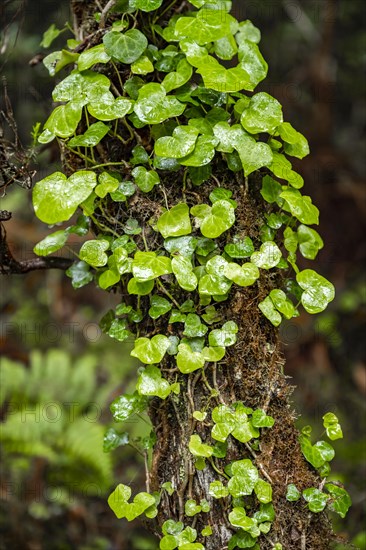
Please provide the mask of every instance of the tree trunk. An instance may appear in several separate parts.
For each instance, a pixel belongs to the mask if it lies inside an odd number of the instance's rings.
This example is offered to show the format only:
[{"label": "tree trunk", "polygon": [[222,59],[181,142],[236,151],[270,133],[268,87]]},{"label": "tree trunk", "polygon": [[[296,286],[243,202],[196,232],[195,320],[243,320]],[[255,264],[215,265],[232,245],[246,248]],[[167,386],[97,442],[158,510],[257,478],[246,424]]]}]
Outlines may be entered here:
[{"label": "tree trunk", "polygon": [[[178,381],[181,385],[180,395],[171,394],[165,401],[155,398],[151,402],[149,413],[157,438],[153,453],[150,475],[150,490],[159,490],[164,482],[171,482],[175,490],[171,496],[164,490],[156,520],[149,522],[151,530],[161,537],[161,526],[167,519],[180,520],[196,529],[199,534],[206,525],[212,526],[213,535],[205,538],[198,536],[197,541],[204,543],[207,550],[224,550],[235,530],[228,521],[228,511],[225,507],[226,499],[215,500],[207,494],[211,482],[225,479],[217,472],[222,466],[221,459],[212,459],[202,471],[195,468],[194,459],[187,446],[192,433],[198,433],[204,442],[211,443],[209,422],[197,422],[192,415],[193,411],[206,409],[210,420],[210,411],[220,403],[231,405],[239,400],[249,407],[263,409],[276,420],[273,428],[263,430],[257,451],[231,438],[225,462],[247,458],[253,460],[262,478],[271,483],[276,518],[268,535],[260,537],[260,550],[272,549],[278,540],[286,550],[324,550],[330,547],[331,530],[327,515],[310,513],[304,502],[290,503],[285,498],[287,484],[294,483],[300,491],[308,487],[320,486],[320,478],[303,457],[298,440],[298,432],[294,424],[296,417],[288,400],[293,388],[287,383],[277,330],[263,316],[257,306],[273,288],[278,288],[280,274],[262,271],[257,283],[247,288],[233,286],[228,300],[217,306],[223,321],[235,321],[239,328],[237,343],[228,349],[224,360],[189,375],[178,373],[173,358],[168,357],[161,363],[165,378],[171,383]],[[232,234],[242,232],[258,242],[259,228],[263,223],[265,207],[260,195],[258,179],[253,175],[248,183],[242,176],[234,176],[218,158],[213,164],[214,177],[198,188],[188,186],[183,190],[183,172],[160,173],[161,184],[147,195],[136,193],[126,209],[112,210],[116,204],[111,202],[109,216],[124,221],[130,217],[136,218],[143,229],[143,234],[150,251],[161,247],[162,241],[148,224],[149,219],[160,212],[166,199],[170,208],[179,202],[186,202],[189,206],[209,202],[209,194],[219,184],[233,192],[232,198],[238,203],[235,228],[224,234],[222,245]],[[76,36],[83,41],[80,50],[87,44],[95,45],[101,41],[102,31],[98,31],[93,14],[99,10],[91,0],[71,0]],[[123,150],[113,137],[105,147],[110,161],[130,158],[132,148],[141,140],[147,150],[152,149],[146,129],[135,130],[136,140]],[[181,324],[168,325],[165,316],[153,321],[147,315],[140,325],[140,336],[158,334],[182,336]],[[185,516],[184,505],[187,499],[207,499],[211,506],[210,512],[190,518]],[[78,163],[78,159],[65,152],[64,160],[65,172]],[[181,289],[174,297],[180,304],[193,296]],[[122,288],[125,300],[137,308],[137,299]],[[138,21],[147,35],[146,14],[140,14]],[[143,312],[149,308],[148,297],[142,297],[140,306]],[[185,3],[176,3],[181,8]]]}]

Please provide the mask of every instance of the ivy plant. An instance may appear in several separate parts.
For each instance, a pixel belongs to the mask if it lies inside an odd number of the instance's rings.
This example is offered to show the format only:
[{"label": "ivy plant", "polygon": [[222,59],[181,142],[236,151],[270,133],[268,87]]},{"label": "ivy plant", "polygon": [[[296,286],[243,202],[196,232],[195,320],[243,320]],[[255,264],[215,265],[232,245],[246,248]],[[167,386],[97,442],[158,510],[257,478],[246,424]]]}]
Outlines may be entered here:
[{"label": "ivy plant", "polygon": [[[162,403],[177,414],[188,402],[189,415],[181,486],[167,478],[157,492],[141,492],[131,501],[131,488],[121,483],[107,501],[118,518],[160,517],[160,550],[205,550],[205,540],[219,535],[216,525],[206,523],[216,499],[222,499],[229,534],[224,541],[228,548],[259,548],[262,540],[270,540],[273,548],[282,549],[282,542],[270,536],[275,516],[272,480],[259,457],[267,432],[280,429],[279,420],[268,413],[269,402],[256,405],[225,396],[217,381],[216,372],[231,373],[233,353],[239,353],[245,337],[238,313],[228,315],[224,304],[239,302],[244,295],[268,331],[299,314],[300,304],[309,314],[321,313],[334,298],[334,285],[315,271],[298,264],[298,254],[313,261],[324,243],[313,226],[319,224],[319,210],[301,190],[305,180],[293,169],[292,158],[301,159],[309,153],[308,140],[286,120],[280,102],[265,91],[255,91],[267,74],[268,66],[260,51],[260,31],[249,21],[240,22],[230,15],[231,2],[205,2],[201,0],[166,5],[160,0],[123,0],[107,3],[102,11],[94,14],[89,35],[83,41],[71,40],[67,49],[49,54],[43,61],[51,76],[60,78],[51,96],[56,104],[37,139],[43,144],[56,140],[64,152],[67,175],[56,171],[37,182],[32,193],[37,218],[49,225],[67,223],[79,208],[81,215],[74,224],[54,231],[34,247],[37,255],[46,256],[64,247],[71,233],[83,238],[75,263],[66,271],[76,289],[93,282],[103,290],[123,294],[123,301],[100,321],[101,330],[119,341],[133,340],[131,356],[140,362],[135,391],[116,398],[110,406],[115,422],[125,422],[149,408],[153,419]],[[327,506],[344,516],[350,503],[344,489],[331,481],[320,488],[288,486],[286,499],[291,503],[303,498],[311,512],[318,513]],[[299,439],[304,458],[323,475],[327,475],[335,451],[326,440],[311,444],[309,430],[303,431]],[[186,498],[186,486],[191,491],[194,472],[210,469],[211,481],[204,496]],[[337,418],[329,412],[324,418],[324,427],[331,441],[343,436]],[[167,519],[161,503],[177,493],[179,512]],[[243,226],[241,221],[247,200],[259,205],[255,216]],[[116,432],[107,432],[106,451],[126,440]],[[52,26],[44,35],[42,45],[47,48],[60,32]],[[197,409],[193,387],[199,382],[206,392]],[[145,462],[158,437],[154,433],[144,443]],[[246,385],[237,371],[236,384]],[[163,429],[164,421],[160,419],[155,430]]]}]

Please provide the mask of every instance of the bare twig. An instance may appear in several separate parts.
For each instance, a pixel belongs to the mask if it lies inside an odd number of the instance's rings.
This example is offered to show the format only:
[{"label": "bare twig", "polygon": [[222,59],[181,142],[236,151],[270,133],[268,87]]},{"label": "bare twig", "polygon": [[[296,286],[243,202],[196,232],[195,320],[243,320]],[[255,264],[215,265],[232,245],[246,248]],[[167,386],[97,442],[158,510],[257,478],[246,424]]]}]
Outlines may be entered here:
[{"label": "bare twig", "polygon": [[116,0],[109,0],[101,13],[99,28],[104,28],[105,26],[106,18],[109,11],[113,8],[116,3]]}]

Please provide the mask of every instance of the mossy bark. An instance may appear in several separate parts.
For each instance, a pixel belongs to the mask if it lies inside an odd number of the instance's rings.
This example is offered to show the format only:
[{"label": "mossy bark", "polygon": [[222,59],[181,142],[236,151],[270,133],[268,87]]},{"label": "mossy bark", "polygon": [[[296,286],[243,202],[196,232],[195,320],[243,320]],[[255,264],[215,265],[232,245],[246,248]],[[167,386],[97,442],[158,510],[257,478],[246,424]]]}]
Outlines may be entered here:
[{"label": "mossy bark", "polygon": [[[285,550],[325,550],[330,547],[332,535],[329,522],[325,514],[311,514],[303,500],[290,504],[285,498],[287,484],[294,483],[300,489],[320,485],[321,480],[302,456],[295,421],[296,417],[289,399],[292,389],[286,379],[278,332],[263,316],[257,306],[279,282],[280,274],[262,271],[261,277],[252,287],[240,288],[234,285],[227,300],[217,306],[223,321],[234,320],[239,328],[237,344],[228,349],[224,360],[215,365],[211,363],[202,371],[195,372],[188,376],[178,372],[173,358],[165,359],[161,366],[165,377],[171,382],[180,381],[181,391],[178,396],[172,395],[164,401],[154,398],[151,403],[149,414],[157,436],[150,473],[150,490],[159,490],[163,482],[171,482],[175,490],[171,496],[164,490],[157,518],[148,523],[152,531],[161,536],[161,526],[166,519],[182,520],[187,525],[195,526],[199,534],[205,525],[212,525],[213,535],[204,539],[199,535],[197,540],[205,544],[206,550],[224,550],[234,530],[228,520],[228,499],[215,500],[208,495],[209,483],[220,478],[214,461],[201,471],[195,469],[194,460],[188,449],[188,442],[193,432],[199,434],[204,441],[211,443],[209,422],[196,422],[191,415],[194,410],[207,409],[209,421],[211,410],[221,402],[229,405],[241,400],[246,406],[263,409],[276,420],[272,429],[263,430],[258,451],[254,452],[250,447],[231,439],[228,448],[227,461],[250,458],[257,467],[262,478],[271,481],[276,518],[269,533],[260,537],[260,550],[272,549],[275,542],[280,542]],[[198,188],[191,186],[189,180],[183,192],[183,172],[160,173],[161,183],[150,194],[136,193],[127,206],[110,202],[96,217],[105,227],[112,226],[118,230],[118,224],[132,217],[138,220],[143,229],[144,238],[150,250],[156,250],[162,246],[162,239],[149,225],[149,220],[160,213],[166,202],[171,206],[183,201],[191,206],[208,201],[209,194],[218,184],[231,190],[238,204],[235,226],[220,239],[219,245],[221,250],[233,234],[242,233],[250,236],[259,245],[259,229],[263,222],[265,207],[259,192],[259,183],[254,176],[249,182],[229,171],[222,159],[218,158],[213,165],[214,178]],[[71,0],[76,35],[83,41],[80,50],[88,45],[100,42],[102,34],[97,28],[93,15],[99,9],[89,0]],[[153,148],[147,129],[136,130],[136,139],[122,150],[119,141],[111,138],[98,153],[103,161],[129,160],[133,146],[141,142],[149,152]],[[146,316],[139,326],[140,336],[151,336],[157,333],[182,337],[182,324],[168,325],[164,317],[154,321]],[[188,519],[184,514],[184,502],[190,498],[199,501],[205,497],[211,504],[211,511]],[[180,304],[189,297],[194,300],[200,313],[198,297],[178,289],[169,276],[162,282]],[[78,158],[64,153],[65,172],[70,172],[80,167]],[[121,287],[123,298],[136,307],[135,297],[129,296],[125,287]],[[149,305],[148,297],[142,297],[140,307],[146,312]],[[218,389],[218,396],[212,398],[210,388]],[[146,33],[146,16],[140,23]],[[94,226],[96,234],[101,230]],[[120,133],[125,132],[121,124]]]}]

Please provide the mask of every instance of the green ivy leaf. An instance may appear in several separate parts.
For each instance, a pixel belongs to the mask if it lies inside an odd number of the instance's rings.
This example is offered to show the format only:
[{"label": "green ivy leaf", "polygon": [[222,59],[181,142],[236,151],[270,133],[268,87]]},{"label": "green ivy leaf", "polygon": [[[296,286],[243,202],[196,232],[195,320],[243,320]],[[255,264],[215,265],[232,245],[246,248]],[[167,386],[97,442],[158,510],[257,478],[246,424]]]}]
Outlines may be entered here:
[{"label": "green ivy leaf", "polygon": [[87,108],[90,114],[94,117],[100,120],[105,121],[114,120],[120,118],[124,118],[126,114],[130,113],[132,111],[133,103],[130,99],[124,97],[120,97],[114,98],[113,94],[105,94],[100,97],[98,101],[93,102],[88,105]]},{"label": "green ivy leaf", "polygon": [[154,280],[149,280],[145,282],[141,282],[139,281],[135,278],[131,278],[129,282],[128,283],[127,290],[129,294],[135,295],[139,295],[143,296],[147,295],[151,293],[154,287]]},{"label": "green ivy leaf", "polygon": [[214,157],[215,153],[215,147],[217,143],[217,139],[208,135],[203,135],[198,137],[193,152],[179,159],[179,163],[184,166],[195,167],[200,167],[206,165],[211,162]]},{"label": "green ivy leaf", "polygon": [[261,245],[260,250],[253,253],[251,257],[251,262],[260,268],[265,269],[270,269],[276,266],[279,262],[281,260],[282,254],[276,243],[272,241],[267,241]]},{"label": "green ivy leaf", "polygon": [[256,409],[252,414],[252,418],[251,420],[254,427],[261,428],[271,428],[274,424],[274,418],[266,414],[264,410],[260,409]]},{"label": "green ivy leaf", "polygon": [[71,74],[59,83],[53,90],[52,97],[55,102],[64,102],[74,100],[82,105],[99,101],[105,94],[109,94],[110,81],[105,75],[88,70],[81,72],[74,70]]},{"label": "green ivy leaf", "polygon": [[60,230],[48,235],[38,243],[37,243],[33,249],[34,253],[40,256],[46,256],[55,252],[63,247],[67,241],[68,237],[68,232],[64,230]]},{"label": "green ivy leaf", "polygon": [[225,355],[225,349],[226,348],[217,346],[211,347],[204,347],[202,350],[202,355],[207,362],[216,362],[221,360]]},{"label": "green ivy leaf", "polygon": [[178,353],[176,357],[177,364],[179,371],[185,374],[188,374],[198,369],[203,368],[205,361],[201,353],[196,351],[192,351],[191,347],[188,344],[182,343],[178,347]]},{"label": "green ivy leaf", "polygon": [[156,184],[157,186],[160,182],[160,178],[157,172],[153,170],[148,171],[145,167],[139,166],[134,168],[131,173],[134,178],[137,185],[145,194],[151,191]]},{"label": "green ivy leaf", "polygon": [[299,244],[299,248],[301,253],[305,258],[310,259],[315,259],[317,255],[318,251],[322,249],[324,245],[323,241],[320,236],[315,230],[311,228],[301,224],[297,230],[297,237]]},{"label": "green ivy leaf", "polygon": [[202,9],[196,13],[196,17],[187,17],[189,16],[180,17],[176,22],[174,31],[175,37],[179,39],[188,38],[193,40],[199,45],[204,45],[222,38],[227,35],[231,34],[230,29],[230,20],[234,19],[224,11],[218,10]]},{"label": "green ivy leaf", "polygon": [[[216,238],[218,237],[232,226],[235,222],[235,213],[234,208],[227,200],[221,200],[214,202],[213,206],[203,205],[206,207],[202,218],[201,219],[200,228],[202,235],[208,238]],[[200,213],[197,206],[196,206],[191,209],[191,214],[195,216]]]},{"label": "green ivy leaf", "polygon": [[281,138],[286,142],[284,147],[285,151],[288,155],[294,156],[301,159],[309,154],[309,147],[307,139],[299,132],[294,129],[290,123],[284,122],[279,125],[277,130]]},{"label": "green ivy leaf", "polygon": [[202,508],[201,506],[197,504],[195,500],[190,499],[185,502],[185,515],[189,517],[192,517],[201,512]]},{"label": "green ivy leaf", "polygon": [[192,291],[196,289],[198,281],[196,276],[192,270],[192,266],[191,261],[183,256],[178,256],[172,258],[172,270],[177,279],[179,286],[185,290]]},{"label": "green ivy leaf", "polygon": [[286,319],[290,319],[294,316],[295,308],[292,302],[288,300],[286,295],[281,289],[275,289],[270,292],[270,297],[274,305],[278,311],[284,315]]},{"label": "green ivy leaf", "polygon": [[75,263],[66,271],[66,275],[71,278],[72,286],[76,289],[80,288],[84,286],[93,280],[93,275],[90,271],[89,265],[82,261],[80,261]]},{"label": "green ivy leaf", "polygon": [[110,408],[113,415],[115,421],[119,422],[123,422],[129,419],[135,414],[141,413],[146,409],[147,405],[147,401],[146,397],[140,396],[136,393],[132,394],[125,394],[120,396],[111,403]]},{"label": "green ivy leaf", "polygon": [[242,496],[250,495],[253,491],[256,484],[259,478],[257,469],[248,458],[243,460],[234,462],[232,465],[232,473],[235,474],[231,478],[228,483],[228,488],[231,495],[235,498]]},{"label": "green ivy leaf", "polygon": [[134,348],[131,352],[130,355],[139,359],[142,363],[149,364],[157,364],[161,362],[167,350],[170,345],[170,341],[166,336],[162,335],[154,335],[151,339],[143,337],[135,339]]},{"label": "green ivy leaf", "polygon": [[240,286],[249,286],[253,284],[260,277],[259,271],[257,266],[249,262],[241,265],[234,263],[229,263],[225,266],[224,270],[224,274],[227,278],[235,283]]},{"label": "green ivy leaf", "polygon": [[86,241],[80,249],[79,255],[80,259],[93,267],[103,267],[107,263],[108,257],[105,252],[109,247],[109,241],[101,239],[99,240],[93,239],[89,241]]},{"label": "green ivy leaf", "polygon": [[264,199],[270,204],[275,203],[279,201],[282,190],[282,186],[275,180],[271,176],[267,175],[262,179],[262,185],[261,194]]},{"label": "green ivy leaf", "polygon": [[79,71],[83,71],[90,68],[93,65],[99,63],[106,63],[110,61],[110,57],[105,50],[104,44],[100,44],[98,45],[83,51],[80,55],[77,62],[78,68]]},{"label": "green ivy leaf", "polygon": [[51,114],[44,125],[44,129],[47,130],[53,134],[62,138],[66,138],[70,136],[75,132],[82,115],[82,102],[76,101],[69,101],[67,104],[56,107]]},{"label": "green ivy leaf", "polygon": [[221,329],[215,329],[210,332],[209,337],[209,342],[210,346],[228,347],[235,344],[237,339],[238,325],[233,321],[227,321],[222,327]]},{"label": "green ivy leaf", "polygon": [[181,237],[177,237],[167,238],[164,242],[164,248],[173,255],[176,256],[180,255],[190,259],[196,248],[198,240],[197,238],[190,236],[183,236]]},{"label": "green ivy leaf", "polygon": [[157,228],[164,238],[181,236],[190,234],[192,231],[189,215],[189,208],[186,203],[180,203],[175,206],[161,215],[157,223]]},{"label": "green ivy leaf", "polygon": [[297,488],[295,484],[289,484],[287,488],[286,496],[286,500],[287,500],[291,502],[295,502],[299,500],[301,496],[301,494],[299,490]]},{"label": "green ivy leaf", "polygon": [[141,55],[136,61],[131,64],[131,72],[135,74],[144,75],[145,75],[154,71],[154,66],[153,64],[150,60],[148,56],[145,55]]},{"label": "green ivy leaf", "polygon": [[95,172],[89,171],[77,171],[68,178],[61,172],[56,172],[37,182],[33,190],[33,204],[35,212],[38,218],[45,223],[52,224],[68,220],[74,213],[79,204],[89,196],[96,184],[96,176]]},{"label": "green ivy leaf", "polygon": [[103,452],[109,452],[121,446],[127,445],[129,442],[129,436],[128,432],[124,432],[119,435],[114,428],[109,428],[106,432],[104,436],[103,445]]},{"label": "green ivy leaf", "polygon": [[121,63],[130,64],[137,60],[143,53],[147,47],[148,42],[144,34],[142,34],[138,29],[131,29],[124,33],[113,31],[106,33],[103,38],[106,53],[115,59],[121,62]]},{"label": "green ivy leaf", "polygon": [[343,433],[337,417],[337,416],[332,413],[328,412],[323,417],[323,425],[326,430],[327,435],[331,440],[335,440],[343,438]]},{"label": "green ivy leaf", "polygon": [[230,34],[214,42],[214,50],[217,57],[224,60],[231,60],[238,51],[237,44],[233,35]]},{"label": "green ivy leaf", "polygon": [[156,396],[163,400],[167,398],[171,392],[171,387],[169,383],[166,379],[162,378],[161,372],[159,368],[153,365],[151,365],[144,369],[141,373],[138,379],[136,386],[137,391],[141,395],[152,397],[152,396]]},{"label": "green ivy leaf", "polygon": [[285,199],[288,206],[292,215],[298,219],[301,223],[309,225],[315,224],[319,224],[319,211],[317,207],[313,205],[310,197],[301,195],[301,193],[296,190],[287,189],[280,194],[281,198]]},{"label": "green ivy leaf", "polygon": [[299,285],[304,291],[301,296],[301,302],[307,312],[313,314],[323,311],[334,298],[335,294],[334,286],[329,281],[312,270],[306,269],[296,275],[296,279]]},{"label": "green ivy leaf", "polygon": [[257,45],[249,40],[241,40],[239,45],[238,56],[241,68],[244,69],[250,78],[250,85],[247,89],[253,91],[262,80],[264,80],[267,75],[268,69],[268,65],[264,59]]},{"label": "green ivy leaf", "polygon": [[131,495],[131,488],[120,483],[115,490],[111,494],[108,499],[108,504],[119,520],[124,517],[129,521],[131,521],[146,511],[150,507],[155,504],[155,500],[154,496],[144,492],[137,494],[134,498],[133,503],[127,503]]},{"label": "green ivy leaf", "polygon": [[109,132],[109,127],[102,122],[98,122],[93,124],[87,129],[85,133],[77,136],[73,138],[68,142],[68,146],[73,148],[80,146],[89,147],[93,147],[97,145],[105,136]]},{"label": "green ivy leaf", "polygon": [[304,499],[308,502],[308,506],[309,510],[315,513],[319,513],[319,512],[323,511],[327,503],[329,496],[323,493],[317,488],[308,488],[303,491],[303,495]]},{"label": "green ivy leaf", "polygon": [[216,499],[224,498],[229,495],[229,492],[227,487],[223,485],[224,484],[220,481],[215,481],[210,483],[209,490],[209,495],[215,498]]},{"label": "green ivy leaf", "polygon": [[138,98],[134,107],[134,111],[141,122],[148,124],[158,124],[167,119],[179,116],[183,113],[186,106],[173,97],[167,96],[164,87],[157,83],[150,83],[141,87],[138,92]]},{"label": "green ivy leaf", "polygon": [[259,478],[254,488],[255,493],[259,501],[266,504],[272,501],[272,488],[271,484]]},{"label": "green ivy leaf", "polygon": [[161,157],[180,158],[190,154],[194,149],[198,134],[198,130],[196,128],[189,126],[179,126],[174,129],[172,136],[165,136],[158,139],[155,143],[154,149],[156,154]]},{"label": "green ivy leaf", "polygon": [[270,297],[271,296],[267,296],[265,299],[258,304],[259,309],[260,309],[265,316],[273,325],[277,327],[281,324],[282,320],[281,314],[276,310],[273,302]]},{"label": "green ivy leaf", "polygon": [[151,297],[150,303],[149,316],[154,320],[158,318],[171,310],[172,306],[172,304],[166,299],[160,296],[155,295]]},{"label": "green ivy leaf", "polygon": [[276,129],[283,121],[283,117],[281,104],[276,99],[264,92],[261,92],[254,95],[251,99],[248,108],[244,110],[240,120],[245,130],[252,134],[264,132],[271,134],[273,134]]},{"label": "green ivy leaf", "polygon": [[175,72],[169,72],[162,81],[162,85],[167,93],[174,89],[182,86],[189,81],[192,75],[192,66],[183,58],[178,64]]},{"label": "green ivy leaf", "polygon": [[74,53],[64,49],[62,50],[53,52],[44,58],[43,61],[44,66],[48,69],[50,76],[55,76],[61,69],[70,64],[78,61],[79,55],[78,53]]},{"label": "green ivy leaf", "polygon": [[189,337],[189,338],[200,337],[204,336],[207,332],[208,329],[206,325],[202,324],[200,318],[197,314],[189,313],[186,318],[184,330],[183,335]]},{"label": "green ivy leaf", "polygon": [[195,434],[190,437],[189,445],[189,449],[192,454],[197,457],[201,457],[208,458],[212,456],[212,451],[213,451],[212,447],[202,442],[202,441],[199,435]]},{"label": "green ivy leaf", "polygon": [[259,43],[261,39],[261,33],[259,29],[253,25],[252,21],[247,20],[239,23],[239,27],[238,32],[236,36],[237,43],[240,45],[243,40],[248,40],[254,43]]},{"label": "green ivy leaf", "polygon": [[53,41],[62,33],[67,29],[57,29],[54,23],[43,33],[43,37],[40,43],[40,45],[44,48],[49,48]]},{"label": "green ivy leaf", "polygon": [[252,548],[256,545],[257,539],[252,537],[248,532],[241,530],[232,536],[229,541],[228,546],[228,550],[233,550],[237,548]]},{"label": "green ivy leaf", "polygon": [[242,529],[246,531],[250,531],[256,525],[256,521],[246,515],[246,510],[242,507],[234,507],[232,511],[229,514],[229,519],[230,523],[234,526]]},{"label": "green ivy leaf", "polygon": [[107,270],[100,274],[99,278],[98,279],[98,284],[101,289],[106,289],[114,285],[119,282],[120,278],[120,273],[116,270],[111,269],[107,269]]},{"label": "green ivy leaf", "polygon": [[154,252],[144,252],[138,251],[135,255],[132,264],[132,271],[135,278],[138,282],[145,282],[172,272],[171,264],[171,260],[165,256],[159,256]]},{"label": "green ivy leaf", "polygon": [[343,488],[337,486],[332,483],[328,483],[324,486],[330,494],[331,498],[328,502],[329,509],[337,513],[344,519],[352,503],[351,499],[347,491]]}]

